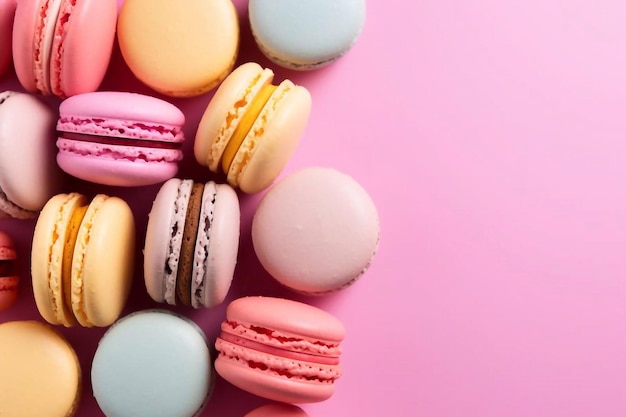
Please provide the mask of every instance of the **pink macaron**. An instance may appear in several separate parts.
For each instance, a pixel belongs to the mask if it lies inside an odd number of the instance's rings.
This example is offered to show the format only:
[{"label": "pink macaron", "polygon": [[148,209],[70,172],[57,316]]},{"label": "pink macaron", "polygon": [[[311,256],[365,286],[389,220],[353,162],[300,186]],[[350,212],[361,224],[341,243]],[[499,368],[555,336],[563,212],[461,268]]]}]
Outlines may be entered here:
[{"label": "pink macaron", "polygon": [[231,285],[237,258],[240,228],[240,211],[238,198],[235,192],[230,186],[212,182],[202,183],[174,178],[163,184],[154,201],[149,216],[144,251],[144,273],[146,290],[154,301],[197,308],[202,307],[213,307],[223,302]]},{"label": "pink macaron", "polygon": [[177,107],[163,100],[148,96],[133,93],[113,92],[93,92],[70,97],[61,103],[57,129],[59,136],[57,142],[58,151],[57,162],[64,171],[75,177],[95,183],[118,186],[138,186],[159,183],[175,176],[178,170],[178,162],[184,157],[181,148],[184,140],[183,127],[186,117]]},{"label": "pink macaron", "polygon": [[102,81],[107,70],[113,46],[117,16],[117,0],[20,0],[17,7],[13,30],[13,56],[16,73],[21,84],[29,92],[39,92],[46,95],[53,94],[60,97],[66,97],[96,90]]},{"label": "pink macaron", "polygon": [[308,417],[308,414],[303,411],[300,407],[294,405],[282,403],[274,403],[272,404],[264,405],[246,414],[244,417]]},{"label": "pink macaron", "polygon": [[19,277],[16,272],[16,254],[13,241],[11,237],[7,233],[0,231],[0,313],[13,305],[17,299],[18,291]]},{"label": "pink macaron", "polygon": [[345,288],[357,281],[369,267],[377,251],[379,240],[379,218],[373,201],[365,189],[350,176],[331,168],[312,167],[300,170],[284,178],[273,186],[262,199],[254,216],[252,226],[252,237],[254,249],[262,265],[277,281],[290,288],[302,293],[319,295]]},{"label": "pink macaron", "polygon": [[216,342],[216,349],[220,352],[214,366],[219,375],[236,386],[253,394],[273,400],[288,403],[302,403],[319,402],[329,398],[334,394],[336,380],[342,375],[339,359],[341,351],[340,345],[346,334],[342,323],[332,315],[316,307],[286,299],[266,297],[245,297],[234,300],[227,308],[226,317],[221,326],[221,333]]},{"label": "pink macaron", "polygon": [[12,33],[13,22],[16,4],[15,0],[0,0],[0,76],[2,76],[8,69],[11,63]]}]

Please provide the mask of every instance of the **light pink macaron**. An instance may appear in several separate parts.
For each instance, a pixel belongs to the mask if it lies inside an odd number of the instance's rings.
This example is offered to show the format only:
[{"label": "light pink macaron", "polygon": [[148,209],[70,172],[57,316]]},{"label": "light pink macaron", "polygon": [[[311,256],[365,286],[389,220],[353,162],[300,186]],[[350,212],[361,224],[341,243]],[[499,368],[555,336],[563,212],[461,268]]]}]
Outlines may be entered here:
[{"label": "light pink macaron", "polygon": [[369,267],[377,251],[379,239],[379,218],[373,201],[364,188],[351,177],[332,168],[311,167],[303,169],[284,178],[273,186],[262,199],[254,216],[252,226],[252,237],[254,249],[262,265],[274,278],[287,287],[306,294],[323,294],[342,289],[354,283]]},{"label": "light pink macaron", "polygon": [[21,84],[29,92],[37,92],[48,95],[53,94],[60,97],[65,97],[97,90],[108,68],[114,42],[117,17],[117,0],[20,0],[17,7],[13,30],[13,56],[16,73]]},{"label": "light pink macaron", "polygon": [[307,403],[324,401],[333,395],[336,382],[341,374],[340,356],[345,330],[341,322],[329,313],[310,305],[286,299],[267,297],[244,297],[232,301],[227,308],[226,317],[221,326],[221,333],[216,342],[216,349],[220,352],[214,366],[219,375],[236,386],[253,394],[276,401],[288,403]]},{"label": "light pink macaron", "polygon": [[154,301],[197,308],[202,307],[214,307],[224,300],[230,287],[237,259],[239,241],[240,219],[239,201],[235,192],[230,186],[209,181],[205,184],[192,181],[173,178],[163,184],[154,201],[149,216],[144,251],[144,273],[146,290]]},{"label": "light pink macaron", "polygon": [[59,136],[57,142],[58,151],[57,162],[64,171],[75,177],[95,183],[118,186],[139,186],[159,183],[175,176],[178,170],[178,163],[183,157],[182,146],[184,139],[183,127],[186,117],[176,106],[158,98],[133,93],[117,92],[93,92],[70,97],[61,103],[57,129]]},{"label": "light pink macaron", "polygon": [[272,404],[264,405],[246,414],[244,417],[308,417],[308,414],[303,411],[300,407],[294,405],[282,403],[274,403]]},{"label": "light pink macaron", "polygon": [[11,63],[12,37],[13,22],[16,4],[15,0],[0,0],[0,76],[2,76],[8,69]]}]

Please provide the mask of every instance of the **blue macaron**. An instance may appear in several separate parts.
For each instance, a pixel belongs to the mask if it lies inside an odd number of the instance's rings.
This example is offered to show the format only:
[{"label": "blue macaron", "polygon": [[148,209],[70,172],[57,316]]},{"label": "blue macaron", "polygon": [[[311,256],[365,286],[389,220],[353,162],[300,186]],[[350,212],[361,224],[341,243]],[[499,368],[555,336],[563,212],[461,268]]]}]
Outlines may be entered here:
[{"label": "blue macaron", "polygon": [[334,61],[350,50],[360,36],[365,20],[365,0],[249,0],[249,16],[252,32],[261,51],[271,60],[277,64],[286,68],[300,70],[309,70],[321,67]]},{"label": "blue macaron", "polygon": [[214,376],[208,345],[203,331],[189,319],[163,310],[147,310],[129,315],[121,319],[108,330],[100,341],[92,363],[91,380],[94,397],[106,417],[135,417],[140,416],[163,417],[191,417],[197,415],[208,399],[213,386]]}]

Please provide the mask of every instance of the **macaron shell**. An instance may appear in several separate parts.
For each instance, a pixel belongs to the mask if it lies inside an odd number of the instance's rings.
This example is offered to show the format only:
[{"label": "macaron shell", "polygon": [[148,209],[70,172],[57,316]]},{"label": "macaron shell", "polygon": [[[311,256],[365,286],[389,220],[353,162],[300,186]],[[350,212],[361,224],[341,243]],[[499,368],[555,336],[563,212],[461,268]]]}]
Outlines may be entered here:
[{"label": "macaron shell", "polygon": [[74,415],[79,401],[81,381],[81,371],[79,362],[74,350],[62,336],[46,325],[32,321],[15,321],[0,324],[0,367],[2,374],[0,381],[0,400],[2,415],[14,417],[69,417]]},{"label": "macaron shell", "polygon": [[[53,93],[59,96],[67,97],[96,90],[102,81],[109,65],[114,41],[117,18],[117,2],[113,0],[79,0],[75,1],[65,0],[59,17],[64,24],[57,24],[53,46],[53,57],[50,65],[51,85]],[[64,21],[64,13],[72,12],[68,19]]]},{"label": "macaron shell", "polygon": [[[235,7],[230,0],[187,0],[183,2],[176,0],[126,0],[121,8],[118,25],[118,38],[122,54],[132,72],[143,82],[150,87],[166,95],[183,97],[199,95],[210,90],[223,80],[233,67],[238,50],[239,40],[239,24]],[[163,22],[168,22],[168,29],[164,31]]]},{"label": "macaron shell", "polygon": [[16,6],[16,2],[13,0],[0,0],[0,77],[8,70],[11,62],[12,52],[12,38],[13,22]]},{"label": "macaron shell", "polygon": [[107,331],[101,340],[94,356],[91,371],[92,388],[94,396],[105,415],[119,417],[159,416],[166,417],[189,417],[199,415],[211,391],[214,380],[210,354],[205,335],[200,328],[187,318],[163,310],[149,310],[131,314],[121,319]]},{"label": "macaron shell", "polygon": [[34,68],[35,44],[34,38],[40,15],[39,11],[40,5],[38,0],[20,0],[17,5],[13,25],[13,42],[12,46],[13,62],[16,74],[19,81],[26,91],[34,93],[37,92],[37,87]]},{"label": "macaron shell", "polygon": [[246,414],[244,417],[307,417],[308,415],[300,408],[294,405],[281,403],[275,403],[262,406]]},{"label": "macaron shell", "polygon": [[115,119],[121,121],[133,121],[143,123],[173,126],[182,126],[185,122],[185,117],[183,112],[171,103],[154,97],[135,93],[107,91],[99,91],[79,95],[68,98],[61,103],[59,110],[62,117],[70,117]]},{"label": "macaron shell", "polygon": [[252,222],[252,240],[257,257],[266,270],[281,283],[295,290],[312,294],[321,294],[343,288],[353,283],[369,266],[378,248],[379,232],[379,220],[375,204],[362,186],[349,176],[331,168],[312,167],[300,170],[284,178],[267,193],[259,205]]},{"label": "macaron shell", "polygon": [[33,239],[31,255],[31,271],[33,291],[36,305],[41,315],[49,324],[60,324],[68,327],[76,324],[76,320],[67,302],[64,287],[62,266],[66,237],[72,214],[77,208],[87,204],[86,198],[79,194],[60,194],[53,197],[47,202],[40,214],[36,224]]},{"label": "macaron shell", "polygon": [[234,385],[248,392],[271,400],[295,404],[319,402],[330,398],[333,394],[335,389],[334,384],[292,379],[255,368],[244,366],[239,362],[219,356],[214,365],[219,375]]},{"label": "macaron shell", "polygon": [[289,0],[250,0],[248,7],[250,24],[255,39],[262,52],[272,61],[286,68],[301,70],[308,70],[320,67],[334,61],[350,50],[362,31],[365,19],[366,0],[300,0],[296,2]]},{"label": "macaron shell", "polygon": [[311,96],[307,89],[295,85],[286,79],[278,87],[272,95],[236,154],[228,173],[227,178],[229,183],[247,193],[256,193],[268,187],[280,173],[287,163],[298,144],[307,124],[311,110]]},{"label": "macaron shell", "polygon": [[62,185],[63,180],[62,173],[56,164],[55,157],[56,150],[54,144],[56,116],[53,110],[33,96],[26,94],[15,94],[0,105],[0,187],[10,201],[24,209],[38,212],[52,195],[57,193]]},{"label": "macaron shell", "polygon": [[223,184],[218,184],[213,219],[210,231],[209,242],[209,259],[207,263],[207,278],[205,282],[203,306],[211,308],[223,302],[230,288],[237,261],[240,231],[240,210],[239,201],[236,193],[230,186]]},{"label": "macaron shell", "polygon": [[167,159],[176,159],[180,154],[180,150],[154,149],[142,147],[118,146],[84,142],[77,142],[70,144],[65,142],[56,157],[59,167],[69,174],[77,178],[96,183],[114,186],[122,186],[126,187],[147,185],[159,183],[175,176],[178,171],[178,164]]},{"label": "macaron shell", "polygon": [[194,145],[194,154],[196,159],[201,165],[208,166],[211,171],[217,172],[223,152],[227,145],[241,118],[260,89],[271,82],[273,78],[273,72],[268,69],[263,69],[258,63],[248,62],[237,67],[221,84],[211,100],[204,113],[196,133]]},{"label": "macaron shell", "polygon": [[135,243],[135,225],[132,211],[125,201],[119,198],[99,195],[94,198],[86,213],[77,237],[72,266],[71,284],[72,290],[72,309],[80,324],[84,326],[97,326],[102,327],[110,325],[119,317],[125,305],[129,293],[133,275]]},{"label": "macaron shell", "polygon": [[[148,221],[144,250],[144,276],[147,292],[154,301],[165,302],[165,282],[166,276],[165,269],[170,253],[170,241],[172,237],[172,224],[175,214],[175,202],[182,179],[172,178],[164,183],[159,190],[153,202]],[[174,281],[171,286],[176,286]],[[180,242],[176,246],[180,247]]]},{"label": "macaron shell", "polygon": [[270,297],[251,296],[234,299],[227,307],[227,319],[236,322],[250,324],[315,341],[322,341],[338,343],[342,341],[345,335],[345,328],[339,320],[329,313],[316,307],[303,303],[287,299]]}]

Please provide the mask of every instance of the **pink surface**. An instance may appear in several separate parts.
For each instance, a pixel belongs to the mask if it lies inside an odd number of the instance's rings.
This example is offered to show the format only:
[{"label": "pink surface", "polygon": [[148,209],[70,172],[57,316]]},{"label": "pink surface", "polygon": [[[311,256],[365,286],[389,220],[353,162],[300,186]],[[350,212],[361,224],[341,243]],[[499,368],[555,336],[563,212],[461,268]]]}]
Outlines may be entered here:
[{"label": "pink surface", "polygon": [[[365,28],[359,41],[346,56],[318,72],[298,73],[276,69],[259,52],[243,19],[241,52],[237,64],[254,59],[311,90],[314,103],[309,126],[283,175],[310,165],[330,166],[352,175],[376,201],[381,221],[381,242],[377,257],[365,276],[346,291],[319,299],[294,295],[276,284],[261,268],[251,247],[250,221],[260,196],[241,196],[243,218],[239,262],[228,299],[255,294],[292,296],[329,310],[344,322],[347,332],[342,355],[343,374],[330,401],[302,406],[310,416],[573,417],[626,416],[626,203],[623,180],[626,176],[626,76],[626,4],[622,1],[545,0],[479,1],[426,0],[421,2],[369,1]],[[0,315],[0,321],[39,319],[28,278],[28,257],[34,221],[1,220],[0,227],[15,237],[22,279],[18,304]],[[78,416],[102,416],[92,396],[88,376],[96,344],[106,329],[60,329],[77,350],[86,377]],[[239,417],[267,401],[248,395],[219,379],[203,416]],[[159,186],[128,190],[76,183],[76,190],[124,196],[134,210],[139,230],[137,256],[143,239],[149,208]],[[103,88],[151,93],[133,78],[116,49]],[[225,308],[210,310],[175,309],[196,321],[212,340],[217,336]],[[212,93],[191,99],[174,101],[187,115],[186,135],[191,138]],[[126,312],[157,306],[147,294],[138,268]],[[193,161],[192,141],[187,141],[180,176],[215,178]],[[12,73],[0,80],[0,89],[20,88]],[[244,19],[245,0],[235,2]]]}]

